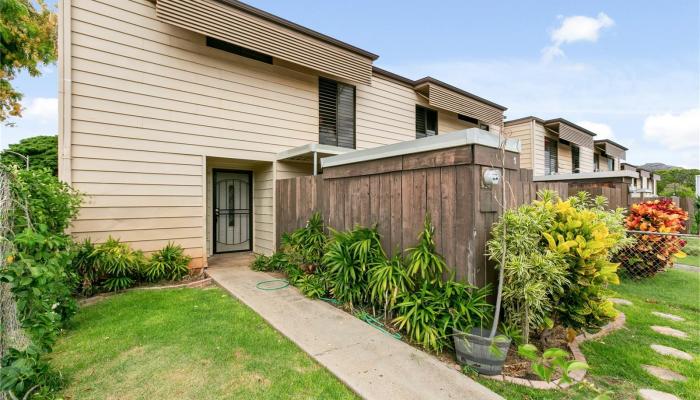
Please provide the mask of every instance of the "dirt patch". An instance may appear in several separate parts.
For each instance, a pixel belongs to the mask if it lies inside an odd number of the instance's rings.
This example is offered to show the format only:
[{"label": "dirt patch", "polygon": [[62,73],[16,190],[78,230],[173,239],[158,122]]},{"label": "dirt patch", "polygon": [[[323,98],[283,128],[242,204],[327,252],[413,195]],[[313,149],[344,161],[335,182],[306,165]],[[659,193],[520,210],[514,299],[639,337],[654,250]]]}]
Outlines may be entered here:
[{"label": "dirt patch", "polygon": [[247,351],[245,349],[239,348],[235,348],[233,351],[234,357],[236,360],[240,362],[249,360],[251,358]]}]

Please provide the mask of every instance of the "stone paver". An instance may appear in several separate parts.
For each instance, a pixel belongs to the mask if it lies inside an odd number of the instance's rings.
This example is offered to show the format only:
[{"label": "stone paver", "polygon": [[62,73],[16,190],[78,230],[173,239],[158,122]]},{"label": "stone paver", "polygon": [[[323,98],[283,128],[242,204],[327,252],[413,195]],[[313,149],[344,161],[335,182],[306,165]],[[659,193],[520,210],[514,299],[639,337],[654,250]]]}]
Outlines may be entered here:
[{"label": "stone paver", "polygon": [[660,354],[690,361],[694,358],[692,355],[683,351],[670,347],[656,344],[652,344],[650,347],[655,351]]},{"label": "stone paver", "polygon": [[275,291],[256,290],[256,283],[275,278],[267,273],[255,272],[245,266],[210,268],[207,273],[214,281],[256,312],[276,329],[295,343],[364,399],[470,399],[496,400],[502,397],[430,355],[385,334],[349,314],[322,301],[308,299],[292,287]]},{"label": "stone paver", "polygon": [[641,399],[644,400],[682,400],[676,396],[672,394],[652,389],[640,389],[638,392]]},{"label": "stone paver", "polygon": [[668,327],[664,326],[651,326],[651,329],[658,333],[665,335],[684,339],[688,336],[685,332]]},{"label": "stone paver", "polygon": [[620,305],[631,306],[634,304],[630,301],[625,299],[615,298],[611,298],[610,301],[612,301],[614,303]]},{"label": "stone paver", "polygon": [[650,374],[661,380],[668,381],[686,381],[687,379],[686,377],[671,370],[655,366],[647,365],[642,365],[643,368]]},{"label": "stone paver", "polygon": [[670,320],[676,321],[679,322],[685,321],[685,319],[679,316],[678,316],[671,314],[664,313],[658,312],[652,312],[653,315]]}]

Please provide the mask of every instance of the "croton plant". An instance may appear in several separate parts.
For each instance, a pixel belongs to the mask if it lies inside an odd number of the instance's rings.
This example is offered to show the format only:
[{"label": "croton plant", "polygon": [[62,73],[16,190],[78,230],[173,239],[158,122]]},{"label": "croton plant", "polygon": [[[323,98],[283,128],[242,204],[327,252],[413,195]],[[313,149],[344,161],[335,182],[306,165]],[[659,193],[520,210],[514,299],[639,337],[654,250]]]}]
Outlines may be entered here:
[{"label": "croton plant", "polygon": [[680,236],[667,235],[683,231],[689,214],[668,199],[663,200],[652,200],[632,205],[628,216],[625,221],[627,229],[644,232],[650,232],[650,234],[639,233],[635,235],[637,240],[633,245],[619,254],[618,258],[624,268],[631,274],[638,277],[651,276],[671,266],[676,258],[682,258],[686,256],[681,250],[685,245],[685,241]]}]

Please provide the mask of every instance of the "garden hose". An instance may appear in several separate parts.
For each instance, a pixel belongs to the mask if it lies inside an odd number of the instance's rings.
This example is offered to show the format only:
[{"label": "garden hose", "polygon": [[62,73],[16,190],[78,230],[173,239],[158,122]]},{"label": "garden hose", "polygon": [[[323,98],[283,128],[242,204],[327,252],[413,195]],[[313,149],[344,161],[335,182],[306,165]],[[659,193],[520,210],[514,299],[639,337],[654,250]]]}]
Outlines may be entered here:
[{"label": "garden hose", "polygon": [[365,314],[360,317],[360,319],[376,329],[387,335],[399,340],[401,339],[401,335],[397,333],[392,333],[386,329],[382,323],[378,320],[369,314]]},{"label": "garden hose", "polygon": [[[256,288],[260,290],[270,291],[279,290],[287,287],[290,285],[288,281],[284,279],[271,279],[273,280],[269,280],[261,281],[256,284]],[[271,284],[275,284],[273,283],[281,283],[281,285],[275,286],[270,287],[265,285]]]},{"label": "garden hose", "polygon": [[336,299],[323,297],[320,297],[319,299],[332,304],[337,305],[341,304],[341,302]]}]

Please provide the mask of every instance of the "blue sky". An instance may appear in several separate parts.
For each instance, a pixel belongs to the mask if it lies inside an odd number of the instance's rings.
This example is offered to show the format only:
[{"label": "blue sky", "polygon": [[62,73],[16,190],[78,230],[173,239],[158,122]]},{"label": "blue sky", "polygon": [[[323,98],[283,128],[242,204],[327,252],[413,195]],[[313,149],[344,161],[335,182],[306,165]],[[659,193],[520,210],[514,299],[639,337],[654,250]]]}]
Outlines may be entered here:
[{"label": "blue sky", "polygon": [[[490,2],[436,1],[429,3],[414,1],[358,1],[346,2],[311,0],[280,1],[249,0],[252,5],[380,55],[375,65],[414,79],[430,75],[508,107],[506,114],[509,120],[532,114],[544,118],[563,117],[583,125],[630,148],[627,158],[629,163],[661,162],[689,167],[700,167],[700,3],[695,0],[666,2],[662,5],[657,1],[512,1]],[[2,127],[1,148],[26,136],[55,133],[56,129],[55,101],[57,86],[56,67],[49,67],[42,78],[20,77],[15,84],[25,92],[26,116],[13,128]]]}]

